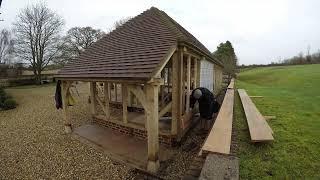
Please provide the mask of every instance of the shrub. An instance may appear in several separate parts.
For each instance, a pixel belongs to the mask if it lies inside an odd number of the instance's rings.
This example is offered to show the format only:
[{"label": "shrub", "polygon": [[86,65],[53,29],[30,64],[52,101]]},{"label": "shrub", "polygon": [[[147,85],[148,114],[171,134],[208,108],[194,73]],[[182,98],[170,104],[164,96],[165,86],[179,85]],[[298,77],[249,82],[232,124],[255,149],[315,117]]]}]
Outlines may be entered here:
[{"label": "shrub", "polygon": [[3,102],[3,107],[2,108],[6,110],[15,108],[17,104],[16,101],[11,98],[7,99]]},{"label": "shrub", "polygon": [[4,88],[0,87],[0,110],[6,110],[15,108],[17,105],[16,101],[10,96],[6,94],[6,91],[5,93]]}]

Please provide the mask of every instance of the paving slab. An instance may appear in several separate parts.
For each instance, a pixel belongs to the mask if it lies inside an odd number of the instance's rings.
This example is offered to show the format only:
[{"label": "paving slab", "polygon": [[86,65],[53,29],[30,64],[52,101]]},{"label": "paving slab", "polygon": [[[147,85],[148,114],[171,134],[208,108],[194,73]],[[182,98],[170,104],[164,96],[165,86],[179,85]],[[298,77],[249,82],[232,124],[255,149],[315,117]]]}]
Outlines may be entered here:
[{"label": "paving slab", "polygon": [[239,162],[237,157],[215,154],[208,154],[200,175],[199,180],[223,180],[227,179],[234,180],[238,180],[239,178]]}]

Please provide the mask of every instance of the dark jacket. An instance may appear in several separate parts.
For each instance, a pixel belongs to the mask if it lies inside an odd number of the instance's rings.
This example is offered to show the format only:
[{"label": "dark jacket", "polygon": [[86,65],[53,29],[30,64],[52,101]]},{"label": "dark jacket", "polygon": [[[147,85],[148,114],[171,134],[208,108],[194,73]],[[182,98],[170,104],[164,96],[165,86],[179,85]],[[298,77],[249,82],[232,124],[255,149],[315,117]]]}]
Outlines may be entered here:
[{"label": "dark jacket", "polygon": [[62,108],[60,109],[64,108],[62,106],[62,102],[61,87],[61,82],[59,79],[56,86],[55,98],[55,102],[56,106],[57,109]]},{"label": "dark jacket", "polygon": [[[197,100],[199,104],[199,108],[200,116],[203,118],[208,119],[212,119],[212,117],[213,113],[217,113],[219,111],[220,105],[216,100],[214,96],[211,92],[211,91],[206,88],[200,87],[198,88],[193,90],[191,95],[190,98],[190,105],[193,109],[193,107]],[[198,100],[193,97],[194,91],[197,89],[199,89],[202,93],[202,95],[199,100]]]}]

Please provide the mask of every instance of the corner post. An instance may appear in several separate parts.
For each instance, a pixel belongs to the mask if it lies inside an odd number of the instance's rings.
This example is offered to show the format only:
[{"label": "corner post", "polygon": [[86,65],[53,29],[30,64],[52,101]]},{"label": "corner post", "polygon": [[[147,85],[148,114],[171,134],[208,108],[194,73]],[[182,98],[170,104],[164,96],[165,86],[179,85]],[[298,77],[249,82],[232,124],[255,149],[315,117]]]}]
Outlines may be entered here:
[{"label": "corner post", "polygon": [[186,100],[186,113],[188,113],[190,109],[190,92],[191,76],[191,57],[192,56],[188,55],[187,60],[187,85]]},{"label": "corner post", "polygon": [[156,173],[160,166],[159,159],[159,129],[158,122],[159,124],[158,109],[158,102],[159,84],[148,84],[145,86],[146,90],[147,108],[145,109],[146,111],[147,128],[148,146],[148,156],[147,169],[149,172]]},{"label": "corner post", "polygon": [[104,95],[105,107],[106,119],[109,119],[110,117],[110,112],[109,97],[109,84],[110,83],[106,82],[104,84]]},{"label": "corner post", "polygon": [[96,90],[96,82],[90,82],[90,100],[91,102],[90,106],[92,117],[94,117],[97,113],[96,106],[97,108],[96,95],[97,91]]},{"label": "corner post", "polygon": [[72,131],[71,121],[69,115],[67,101],[67,95],[69,90],[70,82],[66,81],[62,81],[62,102],[64,118],[65,122],[64,124],[64,128],[66,133],[71,133]]},{"label": "corner post", "polygon": [[127,86],[126,84],[122,84],[121,88],[122,90],[122,98],[123,114],[123,121],[124,123],[128,123],[128,117],[127,119],[128,113],[127,109],[128,103],[128,93]]},{"label": "corner post", "polygon": [[181,88],[180,81],[180,64],[179,51],[176,51],[173,56],[172,59],[172,102],[172,117],[171,130],[171,134],[176,135],[178,132],[179,121],[181,116],[180,107],[180,99],[181,101],[180,94],[180,86]]}]

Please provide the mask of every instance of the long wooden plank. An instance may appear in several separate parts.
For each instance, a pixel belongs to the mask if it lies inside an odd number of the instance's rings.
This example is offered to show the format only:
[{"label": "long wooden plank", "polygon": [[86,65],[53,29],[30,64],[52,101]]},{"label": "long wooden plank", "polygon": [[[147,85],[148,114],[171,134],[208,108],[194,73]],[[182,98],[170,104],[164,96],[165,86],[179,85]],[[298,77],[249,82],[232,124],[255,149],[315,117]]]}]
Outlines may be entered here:
[{"label": "long wooden plank", "polygon": [[249,129],[252,142],[254,142],[273,141],[274,139],[272,135],[272,130],[268,124],[265,119],[256,107],[244,89],[238,89],[239,94],[244,110],[246,116]]},{"label": "long wooden plank", "polygon": [[232,89],[228,89],[227,91],[219,112],[217,117],[208,137],[207,138],[203,147],[202,146],[202,151],[207,152],[223,154],[230,154],[231,139],[232,131],[233,110],[234,100],[234,90]]},{"label": "long wooden plank", "polygon": [[234,89],[234,79],[232,78],[229,85],[228,84],[228,89]]}]

